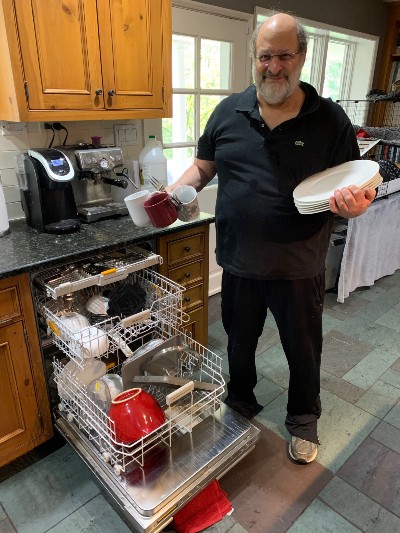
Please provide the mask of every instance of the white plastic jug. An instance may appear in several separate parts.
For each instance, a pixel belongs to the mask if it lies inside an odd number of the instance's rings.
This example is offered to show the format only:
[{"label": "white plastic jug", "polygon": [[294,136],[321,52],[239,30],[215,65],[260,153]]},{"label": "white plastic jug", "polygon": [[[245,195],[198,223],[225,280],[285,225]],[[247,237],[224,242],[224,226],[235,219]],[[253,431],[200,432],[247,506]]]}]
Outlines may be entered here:
[{"label": "white plastic jug", "polygon": [[139,154],[139,160],[140,180],[142,188],[152,191],[154,187],[150,182],[150,177],[153,177],[165,186],[168,184],[167,175],[167,161],[163,153],[162,146],[155,136],[151,134],[146,144]]},{"label": "white plastic jug", "polygon": [[0,237],[5,235],[10,232],[9,231],[9,223],[6,205],[3,189],[1,183],[0,184]]}]

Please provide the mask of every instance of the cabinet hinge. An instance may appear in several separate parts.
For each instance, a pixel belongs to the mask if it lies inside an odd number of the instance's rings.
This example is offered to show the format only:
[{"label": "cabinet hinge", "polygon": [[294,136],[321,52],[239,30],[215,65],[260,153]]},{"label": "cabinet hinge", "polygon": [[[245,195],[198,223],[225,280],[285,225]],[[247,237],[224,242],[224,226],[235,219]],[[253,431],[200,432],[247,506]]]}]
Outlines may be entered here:
[{"label": "cabinet hinge", "polygon": [[26,99],[29,103],[29,92],[28,83],[26,80],[24,83],[24,87]]}]

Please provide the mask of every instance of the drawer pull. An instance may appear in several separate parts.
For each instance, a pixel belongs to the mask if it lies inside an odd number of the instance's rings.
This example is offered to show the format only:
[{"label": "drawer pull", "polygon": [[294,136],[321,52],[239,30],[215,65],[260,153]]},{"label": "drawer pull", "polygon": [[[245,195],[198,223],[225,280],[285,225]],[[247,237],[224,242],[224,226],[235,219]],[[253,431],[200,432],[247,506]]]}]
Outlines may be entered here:
[{"label": "drawer pull", "polygon": [[185,297],[184,301],[185,299],[185,302],[190,302],[191,298],[189,297]]},{"label": "drawer pull", "polygon": [[184,276],[186,278],[190,278],[191,274],[189,273],[185,273]]},{"label": "drawer pull", "polygon": [[184,249],[185,252],[190,252],[191,251],[191,247],[189,246],[185,246]]}]

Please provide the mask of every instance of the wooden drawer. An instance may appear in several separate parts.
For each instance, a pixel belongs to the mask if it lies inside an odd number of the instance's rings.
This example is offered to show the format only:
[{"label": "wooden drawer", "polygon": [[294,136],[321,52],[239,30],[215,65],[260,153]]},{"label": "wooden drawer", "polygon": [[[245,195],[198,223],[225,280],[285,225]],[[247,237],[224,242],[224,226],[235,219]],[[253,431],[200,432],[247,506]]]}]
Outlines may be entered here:
[{"label": "wooden drawer", "polygon": [[0,290],[0,322],[8,321],[22,316],[18,294],[17,286],[10,286]]},{"label": "wooden drawer", "polygon": [[204,267],[203,269],[204,261],[198,261],[196,262],[188,263],[181,267],[169,270],[168,277],[173,281],[183,286],[190,285],[196,283],[203,282],[204,276]]},{"label": "wooden drawer", "polygon": [[184,309],[187,313],[189,309],[197,307],[200,305],[203,305],[203,285],[201,284],[187,289],[183,292],[182,303],[183,311]]},{"label": "wooden drawer", "polygon": [[209,239],[209,225],[199,225],[171,234],[160,235],[157,240],[157,252],[165,261],[158,267],[159,273],[184,287],[182,307],[191,317],[190,322],[182,326],[201,344],[207,346],[208,316]]},{"label": "wooden drawer", "polygon": [[205,248],[204,233],[200,233],[185,238],[169,241],[167,246],[168,250],[167,254],[168,260],[168,265],[170,266],[190,260],[194,260],[204,256]]}]

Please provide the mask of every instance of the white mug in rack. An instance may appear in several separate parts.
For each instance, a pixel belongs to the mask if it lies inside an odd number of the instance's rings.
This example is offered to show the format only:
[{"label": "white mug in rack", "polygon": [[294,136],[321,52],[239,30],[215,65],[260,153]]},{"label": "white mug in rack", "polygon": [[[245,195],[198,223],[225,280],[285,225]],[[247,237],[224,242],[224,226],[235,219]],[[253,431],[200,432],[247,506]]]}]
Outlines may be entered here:
[{"label": "white mug in rack", "polygon": [[80,368],[78,364],[75,360],[70,360],[62,369],[58,376],[57,384],[58,394],[61,399],[68,400],[72,400],[77,390],[74,382],[73,377],[76,371]]},{"label": "white mug in rack", "polygon": [[58,317],[58,321],[61,323],[62,327],[60,334],[60,338],[67,341],[76,333],[90,326],[89,320],[84,316],[76,312],[67,312]]},{"label": "white mug in rack", "polygon": [[111,374],[105,374],[101,379],[108,387],[110,393],[111,399],[112,400],[119,394],[124,391],[123,390],[123,385],[122,378],[120,375],[109,373]]},{"label": "white mug in rack", "polygon": [[105,331],[91,325],[90,327],[74,334],[73,337],[74,341],[71,343],[71,347],[77,356],[84,359],[97,358],[103,355],[108,351],[109,345],[109,340]]},{"label": "white mug in rack", "polygon": [[90,359],[92,360],[87,360],[83,363],[83,367],[79,367],[74,373],[73,378],[77,383],[85,388],[93,381],[105,375],[107,369],[105,364],[103,361],[96,359]]},{"label": "white mug in rack", "polygon": [[105,382],[100,378],[94,380],[90,382],[87,388],[87,395],[90,400],[103,412],[107,413],[111,405],[112,398],[110,393],[109,388]]},{"label": "white mug in rack", "polygon": [[95,294],[88,299],[84,307],[91,313],[95,315],[99,315],[103,316],[107,315],[108,305],[108,299],[103,296],[99,294]]}]

